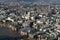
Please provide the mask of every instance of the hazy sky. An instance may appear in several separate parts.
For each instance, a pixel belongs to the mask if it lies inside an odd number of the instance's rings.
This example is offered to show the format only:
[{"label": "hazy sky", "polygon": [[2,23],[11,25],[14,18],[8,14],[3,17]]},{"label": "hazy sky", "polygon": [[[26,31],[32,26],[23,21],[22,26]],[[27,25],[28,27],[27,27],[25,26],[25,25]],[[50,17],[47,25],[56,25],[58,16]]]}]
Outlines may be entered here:
[{"label": "hazy sky", "polygon": [[53,2],[51,1],[56,2],[60,2],[60,0],[0,0],[1,1],[17,1],[15,2],[20,1],[28,1],[32,2],[41,1],[49,2],[49,1]]}]

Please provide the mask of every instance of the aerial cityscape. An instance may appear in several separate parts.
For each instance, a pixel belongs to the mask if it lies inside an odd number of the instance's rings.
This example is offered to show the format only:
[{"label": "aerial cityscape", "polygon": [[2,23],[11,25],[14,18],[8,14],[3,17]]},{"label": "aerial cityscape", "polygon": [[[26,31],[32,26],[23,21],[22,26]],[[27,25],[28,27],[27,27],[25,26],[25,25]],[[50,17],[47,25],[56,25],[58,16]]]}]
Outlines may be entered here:
[{"label": "aerial cityscape", "polygon": [[60,40],[60,0],[0,0],[0,40]]}]

